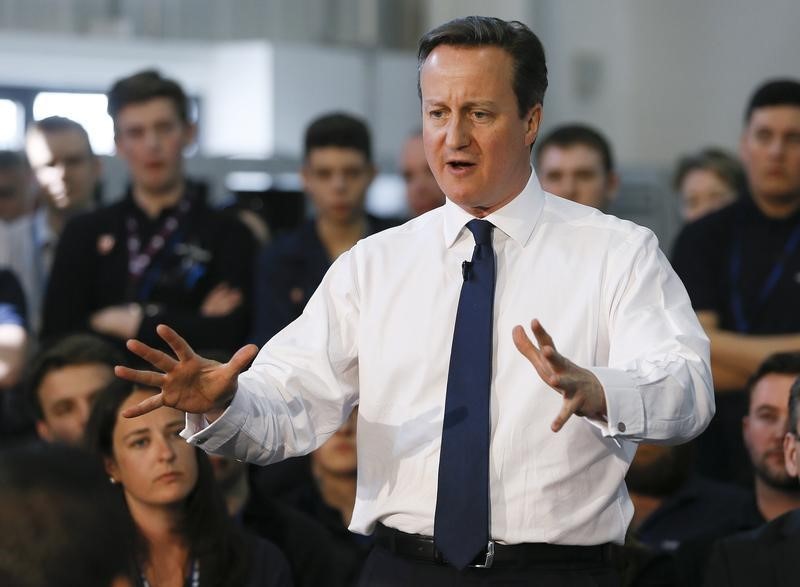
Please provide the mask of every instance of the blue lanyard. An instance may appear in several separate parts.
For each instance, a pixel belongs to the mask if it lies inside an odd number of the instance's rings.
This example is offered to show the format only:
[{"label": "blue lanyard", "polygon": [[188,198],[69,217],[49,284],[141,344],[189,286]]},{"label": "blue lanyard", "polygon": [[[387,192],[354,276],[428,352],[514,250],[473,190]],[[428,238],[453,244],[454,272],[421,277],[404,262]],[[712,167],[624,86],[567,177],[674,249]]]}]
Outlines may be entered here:
[{"label": "blue lanyard", "polygon": [[[745,314],[740,286],[741,280],[742,258],[742,234],[744,230],[744,219],[741,215],[730,257],[730,264],[729,268],[731,281],[730,286],[731,304],[737,332],[744,333],[749,332],[752,325]],[[757,314],[774,290],[777,284],[783,275],[786,261],[792,256],[800,242],[800,224],[798,224],[790,235],[781,254],[773,266],[761,288],[752,314]]]}]

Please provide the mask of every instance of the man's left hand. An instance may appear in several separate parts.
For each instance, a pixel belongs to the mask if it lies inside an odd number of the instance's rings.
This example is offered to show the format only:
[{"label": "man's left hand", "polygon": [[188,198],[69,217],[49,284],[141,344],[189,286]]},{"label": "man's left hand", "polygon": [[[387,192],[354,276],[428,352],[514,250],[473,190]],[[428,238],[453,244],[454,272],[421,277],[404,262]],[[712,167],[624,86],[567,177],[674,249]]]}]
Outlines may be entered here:
[{"label": "man's left hand", "polygon": [[606,420],[607,410],[604,391],[599,379],[590,371],[577,366],[558,352],[550,336],[535,318],[531,323],[531,328],[538,344],[538,348],[530,339],[521,325],[513,328],[513,339],[517,348],[532,364],[543,381],[563,396],[562,408],[550,428],[557,433],[573,414],[594,419]]}]

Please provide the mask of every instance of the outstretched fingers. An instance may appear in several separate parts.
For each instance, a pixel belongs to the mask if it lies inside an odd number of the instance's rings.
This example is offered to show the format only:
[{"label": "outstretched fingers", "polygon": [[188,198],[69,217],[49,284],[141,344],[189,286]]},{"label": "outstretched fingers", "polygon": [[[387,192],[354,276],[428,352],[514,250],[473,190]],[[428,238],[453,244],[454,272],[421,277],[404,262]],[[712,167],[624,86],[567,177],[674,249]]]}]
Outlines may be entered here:
[{"label": "outstretched fingers", "polygon": [[253,344],[248,344],[237,351],[226,364],[229,368],[234,370],[236,374],[240,373],[245,370],[254,359],[259,352],[259,348]]},{"label": "outstretched fingers", "polygon": [[140,385],[149,387],[162,388],[164,381],[164,374],[151,371],[140,370],[132,369],[128,367],[117,365],[114,369],[115,376]]},{"label": "outstretched fingers", "polygon": [[160,324],[155,328],[158,334],[170,347],[180,361],[186,361],[190,359],[194,356],[194,352],[188,343],[175,330],[164,324]]},{"label": "outstretched fingers", "polygon": [[569,397],[565,396],[560,410],[558,414],[551,424],[551,429],[554,433],[560,431],[570,417],[578,411],[580,407],[580,401],[573,397]]},{"label": "outstretched fingers", "polygon": [[144,400],[138,404],[122,411],[122,416],[126,418],[131,418],[143,415],[161,407],[164,406],[163,396],[163,392],[162,392]]},{"label": "outstretched fingers", "polygon": [[147,345],[136,339],[131,339],[127,341],[126,346],[130,351],[160,370],[167,373],[173,369],[177,361],[165,353]]},{"label": "outstretched fingers", "polygon": [[512,335],[515,345],[520,353],[524,355],[532,364],[539,375],[546,383],[550,384],[551,379],[556,375],[548,365],[539,348],[534,345],[522,326],[516,325],[512,331]]}]

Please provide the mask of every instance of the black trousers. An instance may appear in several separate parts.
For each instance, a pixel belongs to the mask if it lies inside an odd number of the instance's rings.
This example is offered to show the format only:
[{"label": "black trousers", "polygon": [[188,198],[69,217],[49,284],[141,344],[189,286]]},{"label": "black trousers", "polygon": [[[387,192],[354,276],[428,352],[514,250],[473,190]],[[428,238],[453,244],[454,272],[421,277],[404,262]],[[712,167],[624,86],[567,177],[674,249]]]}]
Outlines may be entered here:
[{"label": "black trousers", "polygon": [[521,562],[518,566],[486,569],[470,568],[460,571],[450,566],[410,559],[390,552],[377,544],[367,559],[363,568],[359,585],[365,587],[401,586],[424,587],[519,585],[542,587],[619,587],[621,583],[618,574],[609,561],[563,563]]}]

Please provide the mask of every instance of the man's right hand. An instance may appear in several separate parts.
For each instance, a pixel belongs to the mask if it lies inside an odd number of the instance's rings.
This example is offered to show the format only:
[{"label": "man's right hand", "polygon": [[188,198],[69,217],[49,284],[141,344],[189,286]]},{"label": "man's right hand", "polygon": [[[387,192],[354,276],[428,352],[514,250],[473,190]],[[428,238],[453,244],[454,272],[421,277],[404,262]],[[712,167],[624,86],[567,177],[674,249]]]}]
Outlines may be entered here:
[{"label": "man's right hand", "polygon": [[122,366],[115,366],[115,374],[119,377],[144,386],[160,388],[160,393],[122,412],[123,417],[135,417],[149,412],[165,405],[188,413],[205,414],[209,421],[215,420],[227,407],[236,391],[238,375],[247,368],[258,352],[258,347],[252,344],[239,349],[227,363],[219,363],[196,354],[185,340],[168,326],[161,324],[156,328],[158,335],[171,347],[176,359],[135,339],[128,340],[127,349],[154,366],[159,372],[133,369]]}]

